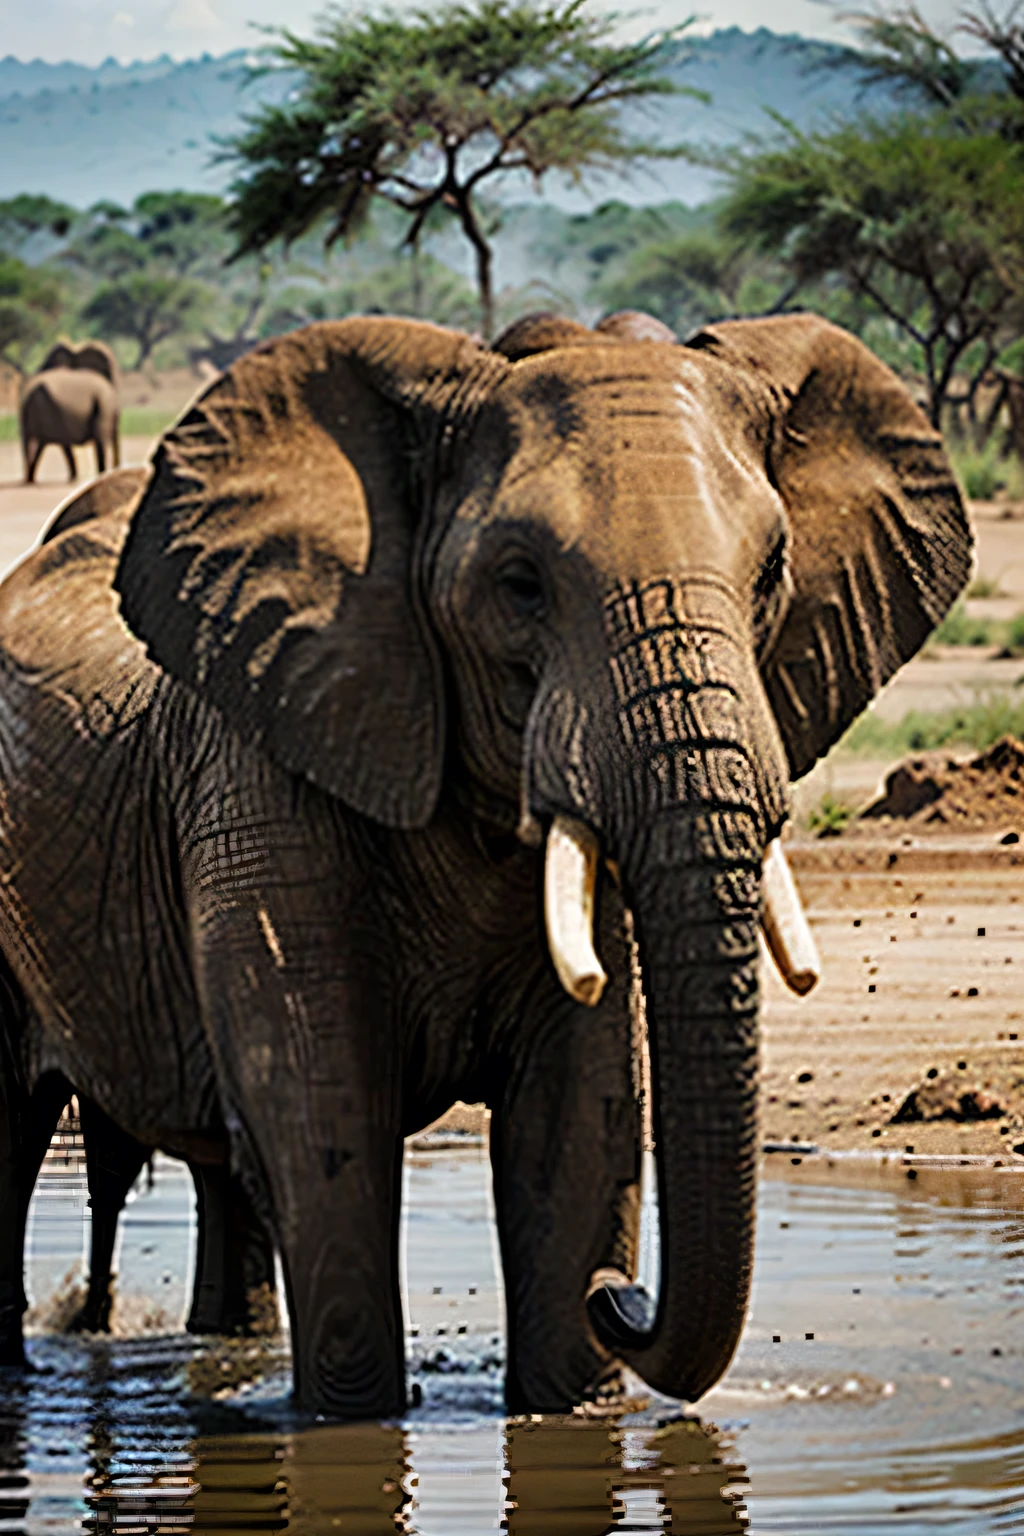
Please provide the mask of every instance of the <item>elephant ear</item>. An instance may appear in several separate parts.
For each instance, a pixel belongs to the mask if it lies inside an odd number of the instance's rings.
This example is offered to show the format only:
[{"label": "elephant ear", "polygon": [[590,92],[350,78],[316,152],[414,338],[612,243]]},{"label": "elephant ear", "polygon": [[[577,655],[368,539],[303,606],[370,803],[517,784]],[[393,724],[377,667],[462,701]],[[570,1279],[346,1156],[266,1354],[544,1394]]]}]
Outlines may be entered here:
[{"label": "elephant ear", "polygon": [[425,455],[499,363],[462,335],[422,323],[368,318],[310,326],[247,354],[208,388],[157,448],[152,481],[135,514],[116,579],[126,621],[164,668],[213,701],[236,728],[259,740],[273,759],[390,827],[423,826],[430,818],[439,793],[445,748],[441,661],[420,610],[414,571]]},{"label": "elephant ear", "polygon": [[75,351],[73,366],[79,369],[86,369],[100,374],[116,386],[118,379],[118,372],[116,360],[110,348],[101,342],[86,342],[79,345]]},{"label": "elephant ear", "polygon": [[75,368],[77,364],[77,351],[73,344],[63,340],[59,340],[49,350],[39,367],[38,372],[43,372],[60,368]]},{"label": "elephant ear", "polygon": [[49,543],[72,528],[97,519],[115,516],[120,519],[128,515],[132,502],[140,497],[151,473],[149,466],[120,467],[98,477],[81,489],[76,489],[59,505],[41,536],[40,544]]},{"label": "elephant ear", "polygon": [[785,505],[789,523],[787,556],[792,592],[788,612],[761,667],[795,779],[825,753],[896,670],[914,654],[948,610],[969,576],[973,541],[962,501],[939,435],[896,376],[851,334],[813,315],[796,315],[711,325],[686,344],[756,377],[767,390],[770,425],[766,467]]}]

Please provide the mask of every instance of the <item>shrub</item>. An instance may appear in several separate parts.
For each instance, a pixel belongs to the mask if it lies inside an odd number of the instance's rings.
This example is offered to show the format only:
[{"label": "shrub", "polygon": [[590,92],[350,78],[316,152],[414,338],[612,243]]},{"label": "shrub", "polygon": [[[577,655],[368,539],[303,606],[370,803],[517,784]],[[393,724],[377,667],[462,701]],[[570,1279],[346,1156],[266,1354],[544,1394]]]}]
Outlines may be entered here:
[{"label": "shrub", "polygon": [[951,610],[929,638],[929,643],[956,646],[984,646],[994,643],[992,621],[973,618],[967,614],[965,603],[961,600]]}]

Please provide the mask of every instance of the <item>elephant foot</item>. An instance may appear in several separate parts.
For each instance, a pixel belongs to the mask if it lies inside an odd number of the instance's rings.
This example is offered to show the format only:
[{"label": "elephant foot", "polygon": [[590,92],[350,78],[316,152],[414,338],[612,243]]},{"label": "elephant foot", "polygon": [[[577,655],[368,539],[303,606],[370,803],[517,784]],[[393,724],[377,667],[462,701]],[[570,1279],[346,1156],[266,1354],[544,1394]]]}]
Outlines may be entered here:
[{"label": "elephant foot", "polygon": [[275,1334],[279,1330],[280,1320],[276,1293],[266,1282],[247,1291],[244,1303],[207,1307],[201,1304],[194,1307],[185,1324],[186,1332],[196,1335],[211,1334],[241,1337],[264,1337]]},{"label": "elephant foot", "polygon": [[611,1363],[580,1405],[573,1409],[575,1415],[587,1418],[615,1418],[624,1413],[640,1412],[650,1406],[651,1398],[637,1377],[626,1367],[617,1361]]},{"label": "elephant foot", "polygon": [[65,1327],[64,1331],[69,1334],[86,1332],[91,1333],[110,1333],[110,1320],[113,1298],[109,1290],[99,1297],[88,1297],[81,1307],[72,1315]]}]

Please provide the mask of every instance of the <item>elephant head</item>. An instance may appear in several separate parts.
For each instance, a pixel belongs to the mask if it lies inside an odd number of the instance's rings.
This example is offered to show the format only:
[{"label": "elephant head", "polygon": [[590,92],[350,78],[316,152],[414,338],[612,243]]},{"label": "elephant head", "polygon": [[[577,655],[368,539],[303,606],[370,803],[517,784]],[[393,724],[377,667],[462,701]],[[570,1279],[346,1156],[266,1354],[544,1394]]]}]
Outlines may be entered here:
[{"label": "elephant head", "polygon": [[118,382],[118,372],[116,360],[112,351],[105,343],[98,341],[88,341],[78,344],[62,339],[53,345],[40,366],[39,372],[60,368],[89,370],[100,374],[116,386]]},{"label": "elephant head", "polygon": [[694,1401],[725,1370],[743,1323],[752,1256],[761,859],[787,816],[787,780],[808,770],[937,623],[968,576],[971,538],[940,439],[899,382],[859,341],[821,319],[802,315],[714,325],[680,346],[627,316],[597,333],[547,316],[518,323],[489,351],[463,336],[420,323],[369,318],[312,326],[247,355],[211,386],[161,445],[117,575],[124,616],[160,664],[210,699],[281,764],[392,828],[428,828],[442,795],[529,843],[552,827],[583,826],[616,871],[635,926],[651,1035],[662,1227],[662,1287],[651,1328],[633,1326],[611,1292],[596,1292],[594,1325],[654,1387]]}]

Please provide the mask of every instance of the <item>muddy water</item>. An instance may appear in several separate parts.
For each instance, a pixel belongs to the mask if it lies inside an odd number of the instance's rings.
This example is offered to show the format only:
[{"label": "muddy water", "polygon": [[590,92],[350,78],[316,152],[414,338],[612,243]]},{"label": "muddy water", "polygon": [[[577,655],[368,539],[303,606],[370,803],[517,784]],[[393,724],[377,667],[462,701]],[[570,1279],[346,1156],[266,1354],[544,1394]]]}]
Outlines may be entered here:
[{"label": "muddy water", "polygon": [[[611,1421],[505,1421],[501,1413],[502,1311],[484,1154],[467,1149],[412,1156],[408,1166],[405,1264],[411,1375],[423,1397],[403,1425],[341,1427],[299,1423],[287,1410],[286,1343],[266,1354],[264,1378],[238,1388],[232,1351],[212,1357],[178,1331],[190,1265],[191,1188],[179,1166],[161,1161],[154,1190],[139,1192],[127,1211],[120,1256],[122,1333],[105,1342],[38,1335],[30,1346],[37,1371],[25,1381],[0,1381],[0,1533],[228,1531],[470,1536],[506,1528],[514,1536],[592,1536],[665,1530],[712,1536],[719,1532],[1024,1532],[1024,1179],[996,1171],[922,1171],[912,1182],[898,1165],[866,1175],[863,1164],[791,1166],[769,1158],[761,1188],[756,1281],[749,1325],[729,1376],[701,1405],[701,1419],[680,1419],[665,1402]],[[33,1206],[30,1284],[42,1317],[83,1254],[84,1190],[74,1175],[47,1176]]]}]

